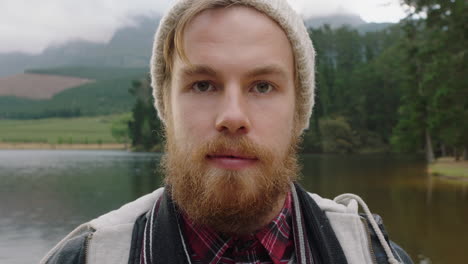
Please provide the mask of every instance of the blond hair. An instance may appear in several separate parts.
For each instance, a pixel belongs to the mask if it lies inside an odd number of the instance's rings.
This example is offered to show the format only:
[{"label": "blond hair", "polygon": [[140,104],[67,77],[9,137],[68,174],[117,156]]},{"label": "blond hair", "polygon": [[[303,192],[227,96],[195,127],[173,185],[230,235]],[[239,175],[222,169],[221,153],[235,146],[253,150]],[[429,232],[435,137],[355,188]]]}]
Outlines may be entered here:
[{"label": "blond hair", "polygon": [[174,51],[184,62],[189,63],[189,61],[186,55],[183,43],[183,35],[185,31],[187,25],[192,19],[203,11],[209,9],[227,7],[234,5],[239,4],[238,0],[196,0],[198,1],[193,1],[189,8],[183,14],[178,22],[173,29],[169,32],[168,36],[165,41],[164,50],[164,58],[166,62],[166,71],[171,74],[172,70],[174,56]]}]

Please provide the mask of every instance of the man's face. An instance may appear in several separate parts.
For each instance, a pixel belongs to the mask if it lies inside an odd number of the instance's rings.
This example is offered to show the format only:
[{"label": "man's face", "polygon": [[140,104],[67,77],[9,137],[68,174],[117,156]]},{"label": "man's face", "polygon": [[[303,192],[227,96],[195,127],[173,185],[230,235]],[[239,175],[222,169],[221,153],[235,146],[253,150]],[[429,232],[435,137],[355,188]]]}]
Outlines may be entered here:
[{"label": "man's face", "polygon": [[[270,18],[251,8],[239,6],[205,10],[188,23],[184,35],[184,48],[190,64],[186,63],[176,55],[174,60],[167,127],[167,155],[165,163],[168,183],[172,186],[174,199],[189,215],[201,223],[214,225],[222,231],[236,230],[233,222],[223,228],[205,219],[216,214],[222,223],[239,214],[248,215],[247,211],[260,214],[274,206],[274,200],[284,193],[297,171],[295,155],[294,114],[295,109],[294,62],[291,45],[283,30]],[[248,221],[237,218],[237,222]]]}]

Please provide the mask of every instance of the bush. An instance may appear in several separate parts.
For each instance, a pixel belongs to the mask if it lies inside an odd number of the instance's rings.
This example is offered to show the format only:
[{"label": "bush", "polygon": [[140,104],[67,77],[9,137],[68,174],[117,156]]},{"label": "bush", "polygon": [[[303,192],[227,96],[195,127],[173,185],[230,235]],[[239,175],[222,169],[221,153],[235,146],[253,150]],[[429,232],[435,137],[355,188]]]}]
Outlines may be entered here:
[{"label": "bush", "polygon": [[329,118],[320,120],[319,124],[320,130],[322,137],[322,148],[325,153],[352,153],[354,148],[353,137],[353,132],[350,126],[346,120],[342,117],[338,117],[336,118]]}]

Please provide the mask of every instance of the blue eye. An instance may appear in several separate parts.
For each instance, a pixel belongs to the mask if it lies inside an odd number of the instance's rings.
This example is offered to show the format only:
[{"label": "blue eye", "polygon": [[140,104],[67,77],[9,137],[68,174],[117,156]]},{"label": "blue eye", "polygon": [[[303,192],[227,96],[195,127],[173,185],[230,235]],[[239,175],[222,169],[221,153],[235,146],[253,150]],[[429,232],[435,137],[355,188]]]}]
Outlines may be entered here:
[{"label": "blue eye", "polygon": [[201,81],[194,83],[192,86],[193,90],[195,90],[195,92],[208,92],[213,90],[214,88],[214,87],[210,82],[206,81]]},{"label": "blue eye", "polygon": [[264,94],[271,92],[274,88],[270,83],[266,82],[262,82],[255,84],[254,88],[253,86],[254,92],[255,92],[259,93]]}]

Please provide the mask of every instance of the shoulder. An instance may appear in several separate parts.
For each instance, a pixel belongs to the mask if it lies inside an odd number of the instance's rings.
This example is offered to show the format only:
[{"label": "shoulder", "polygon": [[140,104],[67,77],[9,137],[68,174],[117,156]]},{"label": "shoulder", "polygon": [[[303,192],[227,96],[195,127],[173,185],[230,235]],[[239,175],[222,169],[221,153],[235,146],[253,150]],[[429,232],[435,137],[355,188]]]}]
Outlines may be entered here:
[{"label": "shoulder", "polygon": [[[117,209],[81,225],[74,230],[61,241],[41,260],[40,264],[84,264],[87,257],[98,258],[100,253],[95,249],[108,245],[113,245],[117,244],[123,247],[130,247],[130,243],[134,224],[139,217],[151,209],[157,199],[162,195],[164,188],[159,188],[153,192],[144,196]],[[128,252],[121,252],[122,256],[128,255]]]},{"label": "shoulder", "polygon": [[96,230],[101,230],[106,228],[110,228],[121,225],[126,224],[133,224],[138,217],[142,214],[150,210],[154,204],[156,200],[163,194],[164,188],[160,188],[151,193],[141,197],[134,201],[126,204],[119,208],[90,221],[89,223],[92,228]]},{"label": "shoulder", "polygon": [[[400,263],[405,264],[413,264],[412,260],[408,253],[400,246],[393,241],[389,240],[389,235],[386,230],[384,225],[383,220],[379,215],[373,213],[372,217],[377,224],[379,228],[382,233],[385,240],[388,243],[391,250],[395,257]],[[367,228],[370,236],[371,244],[377,263],[387,263],[387,256],[380,242],[377,234],[372,227],[371,222],[367,216],[363,214],[360,215],[366,220]]]},{"label": "shoulder", "polygon": [[[308,193],[309,195],[326,215],[340,242],[346,254],[347,249],[350,245],[342,245],[352,240],[356,241],[361,239],[361,243],[366,244],[371,247],[375,257],[376,263],[387,263],[389,257],[389,252],[386,253],[384,244],[388,245],[394,258],[400,263],[405,264],[412,264],[413,262],[407,253],[397,244],[390,240],[387,232],[384,227],[382,218],[376,214],[372,214],[366,203],[358,196],[353,194],[345,194],[338,196],[332,200],[323,198],[316,194]],[[354,229],[355,233],[355,239],[350,234],[350,228]],[[386,241],[383,241],[378,237],[380,236]],[[360,209],[365,213],[359,213]],[[364,234],[364,236],[358,234]]]},{"label": "shoulder", "polygon": [[93,231],[87,223],[78,227],[69,234],[52,249],[40,262],[42,264],[85,264],[85,249],[87,245],[89,237],[92,236]]}]

